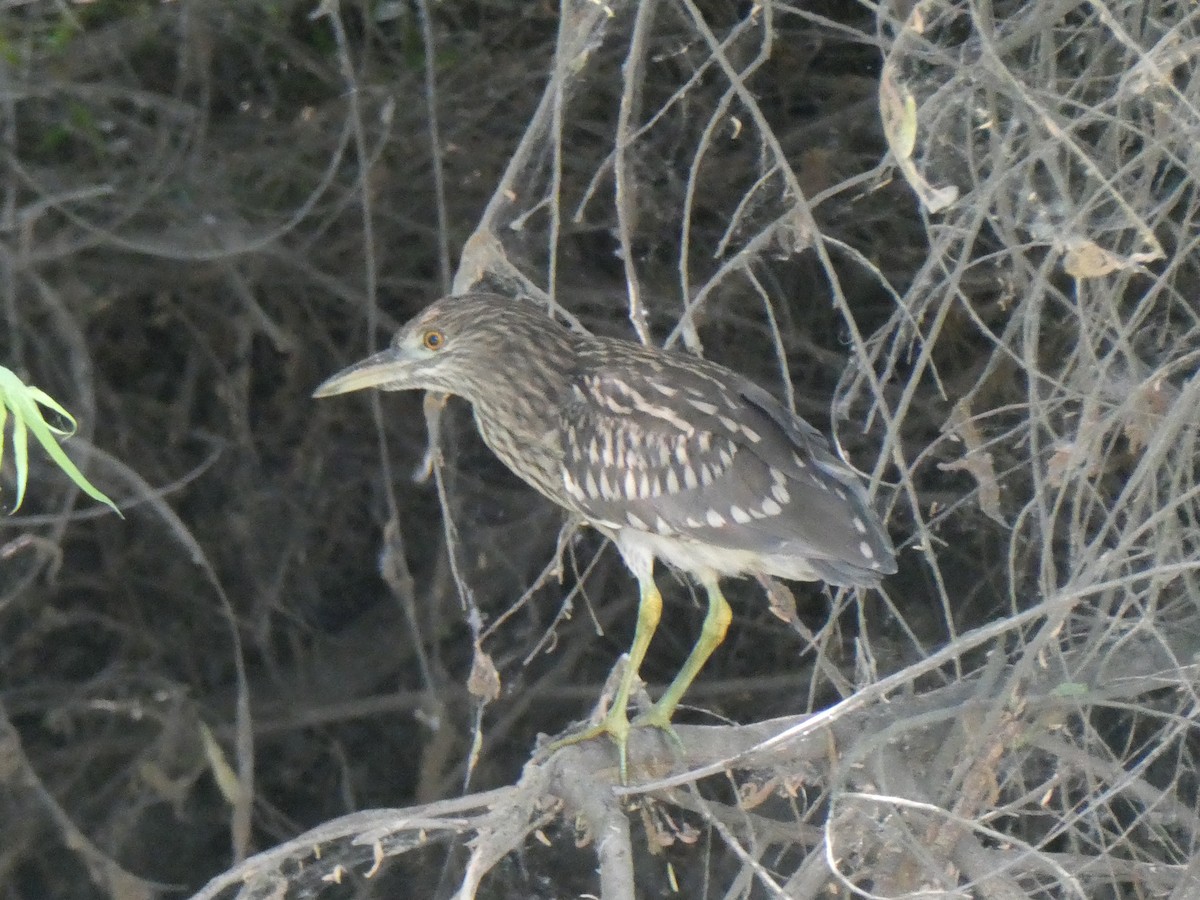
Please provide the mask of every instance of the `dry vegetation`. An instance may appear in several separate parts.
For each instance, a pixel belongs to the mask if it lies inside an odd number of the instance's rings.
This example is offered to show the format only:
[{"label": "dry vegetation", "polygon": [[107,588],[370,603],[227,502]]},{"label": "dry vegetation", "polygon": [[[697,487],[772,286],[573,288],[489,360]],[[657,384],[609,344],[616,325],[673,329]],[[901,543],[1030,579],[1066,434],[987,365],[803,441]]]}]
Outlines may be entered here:
[{"label": "dry vegetation", "polygon": [[[1,3],[0,362],[60,400],[81,422],[67,450],[125,513],[117,520],[38,456],[24,508],[0,522],[0,888],[3,898],[278,897],[763,897],[1194,898],[1200,895],[1197,662],[1200,658],[1200,277],[1200,11],[1190,2],[735,2],[731,0],[240,2],[227,0]],[[637,732],[630,786],[621,787],[602,742],[535,757],[536,739],[589,714],[632,630],[635,590],[615,553],[516,482],[483,448],[461,403],[423,409],[416,395],[310,401],[312,387],[454,283],[549,298],[586,326],[703,352],[752,376],[824,430],[869,477],[903,553],[883,591],[827,593],[818,585],[731,584],[737,615],[730,636],[690,695],[680,750]],[[664,578],[668,618],[643,671],[652,694],[684,659],[703,614],[689,586]],[[0,500],[12,505],[12,471],[5,463]]]}]

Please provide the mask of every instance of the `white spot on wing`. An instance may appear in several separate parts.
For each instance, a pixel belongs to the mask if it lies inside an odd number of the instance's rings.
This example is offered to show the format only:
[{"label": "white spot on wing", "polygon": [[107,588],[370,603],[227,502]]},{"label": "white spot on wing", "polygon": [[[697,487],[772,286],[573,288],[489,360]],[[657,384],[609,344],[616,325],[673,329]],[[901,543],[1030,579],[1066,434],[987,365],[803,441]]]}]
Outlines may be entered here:
[{"label": "white spot on wing", "polygon": [[762,504],[762,511],[767,516],[777,516],[782,512],[782,508],[778,503],[771,499],[765,499]]},{"label": "white spot on wing", "polygon": [[875,555],[873,550],[867,542],[863,541],[859,546],[860,553],[868,560],[874,559]]},{"label": "white spot on wing", "polygon": [[706,401],[688,397],[688,403],[700,412],[706,415],[713,415],[717,413],[718,408],[716,405]]},{"label": "white spot on wing", "polygon": [[860,534],[867,534],[867,526],[861,517],[855,516],[852,521],[855,528]]},{"label": "white spot on wing", "polygon": [[624,497],[631,499],[638,497],[636,477],[632,470],[627,470],[625,475],[624,484]]},{"label": "white spot on wing", "polygon": [[620,403],[611,394],[598,392],[599,396],[598,398],[601,404],[610,411],[619,415],[629,415],[633,410],[633,408]]},{"label": "white spot on wing", "polygon": [[564,486],[569,495],[577,499],[583,499],[579,486],[568,471],[564,469],[562,473],[562,478]]},{"label": "white spot on wing", "polygon": [[666,485],[667,493],[672,494],[676,493],[680,490],[680,485],[678,476],[673,468],[669,468],[666,477]]},{"label": "white spot on wing", "polygon": [[706,520],[708,525],[714,528],[720,528],[726,524],[724,517],[714,510],[710,509],[706,515]]},{"label": "white spot on wing", "polygon": [[735,433],[739,430],[739,426],[735,419],[724,416],[719,416],[719,420],[724,427],[730,432]]},{"label": "white spot on wing", "polygon": [[683,471],[683,477],[685,486],[689,489],[695,489],[698,485],[697,475],[695,469],[689,465],[685,465]]},{"label": "white spot on wing", "polygon": [[626,512],[626,519],[629,525],[636,529],[643,531],[649,530],[647,524],[631,512]]},{"label": "white spot on wing", "polygon": [[740,427],[742,431],[753,443],[757,443],[762,440],[761,435],[750,427],[744,425]]},{"label": "white spot on wing", "polygon": [[593,471],[589,469],[586,474],[585,483],[584,487],[587,496],[592,499],[599,499],[600,493]]},{"label": "white spot on wing", "polygon": [[794,452],[793,455],[793,460],[798,469],[804,470],[807,466],[806,462],[801,457],[799,454]]},{"label": "white spot on wing", "polygon": [[773,497],[781,504],[786,504],[790,502],[790,494],[784,485],[776,483],[778,484],[773,485],[771,492]]},{"label": "white spot on wing", "polygon": [[669,534],[672,530],[662,517],[658,516],[655,521],[655,530],[660,534]]},{"label": "white spot on wing", "polygon": [[[690,435],[694,430],[691,425],[681,418],[669,406],[660,406],[653,403],[628,384],[615,378],[610,378],[611,386],[616,387],[632,404],[632,409],[626,407],[625,412],[629,412],[633,409],[643,414],[669,423],[676,428]],[[661,367],[651,361],[651,367],[656,371],[660,371]],[[667,388],[673,394],[675,390]],[[659,384],[655,383],[656,389]]]},{"label": "white spot on wing", "polygon": [[670,451],[665,440],[660,435],[656,437],[655,445],[657,452],[657,463],[659,468],[666,468],[670,463]]},{"label": "white spot on wing", "polygon": [[731,516],[736,523],[740,524],[744,524],[751,521],[751,516],[743,509],[737,506],[733,506],[730,511]]}]

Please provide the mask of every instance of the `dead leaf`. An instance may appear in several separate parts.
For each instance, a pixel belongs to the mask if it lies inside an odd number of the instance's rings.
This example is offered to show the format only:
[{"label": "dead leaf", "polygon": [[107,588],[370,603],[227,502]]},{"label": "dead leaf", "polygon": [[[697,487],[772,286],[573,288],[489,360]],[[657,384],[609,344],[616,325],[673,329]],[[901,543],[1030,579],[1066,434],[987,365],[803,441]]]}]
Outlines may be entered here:
[{"label": "dead leaf", "polygon": [[1000,523],[1005,524],[1000,505],[1000,487],[995,475],[992,453],[983,452],[969,455],[954,461],[937,464],[940,471],[965,471],[976,480],[978,487],[978,500],[981,510],[992,519]]},{"label": "dead leaf", "polygon": [[1125,423],[1123,430],[1125,436],[1129,443],[1131,452],[1137,454],[1148,444],[1154,429],[1173,403],[1177,395],[1172,386],[1163,378],[1158,378],[1141,386],[1136,393],[1137,407]]},{"label": "dead leaf", "polygon": [[906,161],[910,159],[916,144],[918,125],[917,107],[915,97],[898,79],[893,68],[886,65],[880,79],[879,96],[879,107],[886,140],[897,161]]},{"label": "dead leaf", "polygon": [[478,644],[475,648],[471,672],[467,684],[470,694],[487,702],[491,702],[497,699],[501,690],[501,680],[497,669],[491,657]]},{"label": "dead leaf", "polygon": [[237,774],[229,763],[223,750],[205,723],[199,722],[199,729],[206,758],[217,785],[227,802],[232,806],[236,806],[242,795],[242,786]]},{"label": "dead leaf", "polygon": [[738,792],[739,804],[742,809],[749,810],[759,806],[775,793],[779,786],[779,781],[777,777],[770,777],[760,783],[751,780],[745,782],[738,786]]},{"label": "dead leaf", "polygon": [[1047,464],[1047,482],[1050,487],[1058,488],[1062,486],[1070,463],[1073,445],[1069,444],[1060,444],[1051,456]]},{"label": "dead leaf", "polygon": [[1118,257],[1091,241],[1082,241],[1068,249],[1064,256],[1063,264],[1065,272],[1075,278],[1080,279],[1101,277],[1125,267],[1125,263]]},{"label": "dead leaf", "polygon": [[968,401],[964,399],[957,402],[943,428],[943,432],[952,432],[962,440],[966,451],[960,460],[937,464],[940,471],[965,471],[976,480],[978,487],[978,500],[981,510],[995,521],[1005,524],[1000,505],[1000,486],[995,474],[994,459],[991,453],[983,449],[984,445],[983,437],[975,423]]},{"label": "dead leaf", "polygon": [[759,580],[767,595],[770,612],[782,621],[788,624],[795,623],[798,618],[794,594],[787,586],[775,579],[763,576]]}]

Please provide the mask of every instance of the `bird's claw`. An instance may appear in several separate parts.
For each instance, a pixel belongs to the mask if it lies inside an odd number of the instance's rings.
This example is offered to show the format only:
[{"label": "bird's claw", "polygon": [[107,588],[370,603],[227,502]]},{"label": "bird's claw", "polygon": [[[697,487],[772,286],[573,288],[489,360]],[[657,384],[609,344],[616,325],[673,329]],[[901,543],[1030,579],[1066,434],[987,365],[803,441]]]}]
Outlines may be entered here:
[{"label": "bird's claw", "polygon": [[662,731],[678,746],[682,748],[682,743],[671,722],[671,717],[667,714],[660,711],[655,707],[644,713],[637,716],[631,723],[632,728],[651,727],[657,728]]},{"label": "bird's claw", "polygon": [[628,753],[627,748],[630,731],[634,728],[652,727],[663,731],[676,746],[682,749],[682,742],[670,723],[670,717],[653,708],[630,722],[624,710],[612,710],[599,722],[582,730],[555,740],[546,746],[545,753],[549,755],[564,747],[606,736],[611,739],[617,750],[619,779],[622,785],[628,785]]},{"label": "bird's claw", "polygon": [[585,742],[603,736],[611,738],[618,751],[619,773],[622,785],[627,783],[627,742],[631,725],[624,710],[613,709],[597,723],[581,730],[557,739],[553,741],[545,747],[545,754],[550,755],[565,747]]}]

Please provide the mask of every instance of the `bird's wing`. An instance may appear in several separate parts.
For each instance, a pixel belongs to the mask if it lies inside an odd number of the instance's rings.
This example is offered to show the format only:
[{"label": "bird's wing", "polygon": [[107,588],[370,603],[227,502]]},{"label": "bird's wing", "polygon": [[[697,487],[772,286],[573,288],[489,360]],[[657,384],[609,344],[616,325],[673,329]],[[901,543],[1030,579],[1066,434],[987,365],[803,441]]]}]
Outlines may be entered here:
[{"label": "bird's wing", "polygon": [[631,378],[627,369],[600,366],[577,376],[563,414],[563,483],[583,515],[609,528],[628,528],[781,558],[806,559],[819,577],[836,584],[869,584],[895,570],[894,550],[856,475],[836,458],[819,432],[749,381],[717,367],[690,364],[670,371],[670,377]]}]

